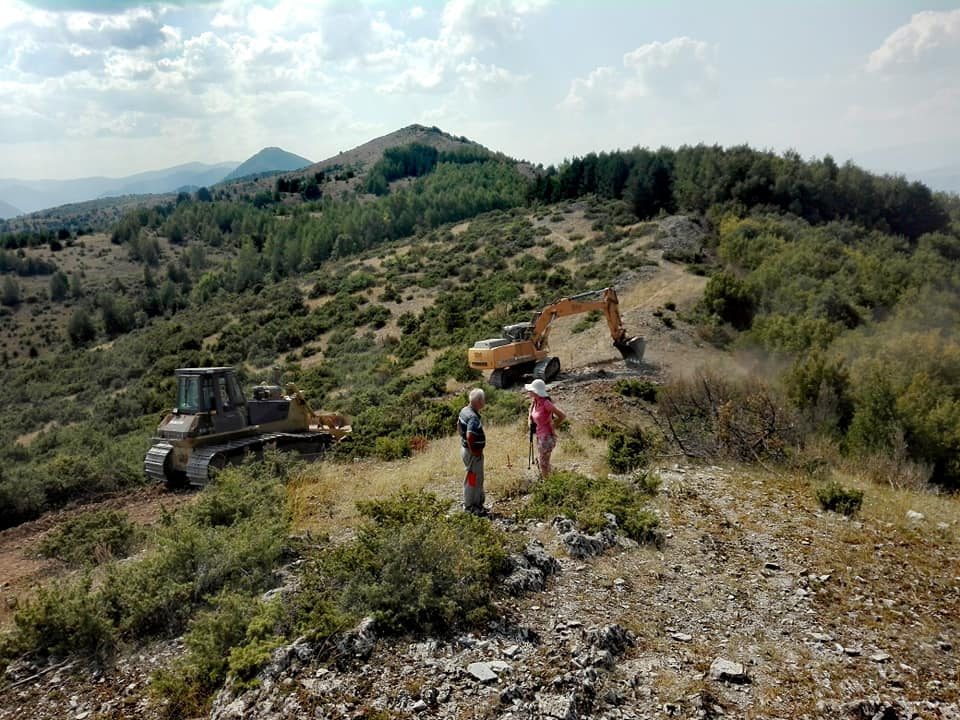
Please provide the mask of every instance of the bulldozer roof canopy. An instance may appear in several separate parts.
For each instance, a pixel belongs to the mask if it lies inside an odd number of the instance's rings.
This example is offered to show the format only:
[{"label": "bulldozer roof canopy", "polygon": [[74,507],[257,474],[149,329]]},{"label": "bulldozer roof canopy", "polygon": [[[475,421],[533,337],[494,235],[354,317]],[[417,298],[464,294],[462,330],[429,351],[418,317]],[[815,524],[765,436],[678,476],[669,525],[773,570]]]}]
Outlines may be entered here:
[{"label": "bulldozer roof canopy", "polygon": [[175,370],[175,375],[186,375],[209,374],[215,374],[234,371],[234,367],[213,367],[191,368],[180,368]]}]

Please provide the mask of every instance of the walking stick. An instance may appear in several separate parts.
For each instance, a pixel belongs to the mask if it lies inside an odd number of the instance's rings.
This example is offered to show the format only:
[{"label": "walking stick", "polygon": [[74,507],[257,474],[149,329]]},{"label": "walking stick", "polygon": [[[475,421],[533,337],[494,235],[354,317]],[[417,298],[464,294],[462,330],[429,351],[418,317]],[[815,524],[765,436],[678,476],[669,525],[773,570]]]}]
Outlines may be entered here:
[{"label": "walking stick", "polygon": [[530,419],[528,424],[529,428],[528,462],[528,469],[530,469],[533,463],[534,457],[533,441],[536,430],[536,424]]}]

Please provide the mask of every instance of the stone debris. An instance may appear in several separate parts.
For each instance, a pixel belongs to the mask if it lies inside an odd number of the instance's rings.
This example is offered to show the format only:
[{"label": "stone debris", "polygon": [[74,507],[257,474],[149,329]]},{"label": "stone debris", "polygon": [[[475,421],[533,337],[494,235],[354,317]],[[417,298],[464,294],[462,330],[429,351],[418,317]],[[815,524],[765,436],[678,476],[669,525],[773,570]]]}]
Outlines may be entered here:
[{"label": "stone debris", "polygon": [[636,643],[636,638],[633,633],[618,624],[614,624],[591,630],[586,633],[586,640],[588,645],[593,648],[606,651],[616,656],[624,653],[628,647],[633,647]]},{"label": "stone debris", "polygon": [[475,662],[467,665],[467,672],[477,681],[481,683],[489,683],[498,681],[498,676],[490,664],[483,662]]},{"label": "stone debris", "polygon": [[537,540],[531,540],[523,552],[509,557],[513,571],[503,582],[504,589],[510,595],[517,596],[530,592],[537,592],[545,589],[547,577],[560,571],[560,562],[547,552],[542,544]]},{"label": "stone debris", "polygon": [[696,262],[701,258],[707,234],[699,222],[690,217],[682,215],[676,215],[662,219],[656,235],[656,245],[664,250],[664,255],[666,259],[684,262]]},{"label": "stone debris", "polygon": [[372,653],[376,643],[375,622],[372,617],[366,617],[352,630],[344,634],[337,643],[337,649],[343,659],[366,659]]},{"label": "stone debris", "polygon": [[[666,472],[661,519],[675,537],[667,548],[616,549],[618,530],[613,522],[597,535],[583,535],[570,520],[558,519],[552,526],[492,519],[522,540],[495,601],[499,612],[490,621],[449,636],[423,637],[380,636],[371,617],[332,641],[314,643],[302,638],[276,649],[259,675],[243,685],[230,678],[212,703],[210,720],[291,720],[312,717],[348,720],[371,715],[452,720],[482,714],[492,720],[564,719],[633,720],[660,718],[811,717],[960,720],[957,703],[931,699],[958,696],[958,684],[947,674],[930,676],[931,663],[952,667],[951,625],[918,643],[877,633],[869,623],[844,625],[816,599],[830,577],[843,578],[844,602],[854,614],[901,613],[907,603],[892,601],[893,589],[873,590],[871,573],[804,557],[800,542],[787,546],[779,524],[771,528],[737,520],[744,515],[719,468]],[[48,670],[35,660],[14,661],[5,669],[6,698],[0,705],[0,720],[73,720],[86,711],[93,718],[160,720],[163,710],[150,693],[149,674],[185,653],[183,640],[173,640],[117,661],[125,673],[109,681],[116,668],[88,671],[64,665]],[[785,676],[811,679],[809,703],[801,704],[778,685]],[[568,532],[581,537],[573,545],[597,544],[605,558],[569,558]],[[719,525],[704,529],[705,505],[713,512]],[[773,658],[755,638],[765,638],[779,648]],[[906,702],[907,690],[931,701]],[[627,628],[645,628],[640,642]],[[659,678],[674,678],[666,693]],[[910,657],[912,668],[894,659]],[[885,550],[880,537],[874,550]]]},{"label": "stone debris", "polygon": [[540,695],[537,699],[538,710],[541,717],[559,720],[575,720],[579,717],[576,708],[576,704],[573,696],[544,695]]},{"label": "stone debris", "polygon": [[736,684],[745,684],[750,683],[750,679],[743,664],[719,657],[711,663],[708,673],[711,679],[719,681],[728,682]]},{"label": "stone debris", "polygon": [[596,534],[588,534],[580,532],[573,521],[567,518],[558,518],[554,520],[554,525],[567,552],[573,558],[582,559],[603,554],[609,548],[618,544],[617,532],[618,528],[616,518],[609,513],[605,515],[607,526]]}]

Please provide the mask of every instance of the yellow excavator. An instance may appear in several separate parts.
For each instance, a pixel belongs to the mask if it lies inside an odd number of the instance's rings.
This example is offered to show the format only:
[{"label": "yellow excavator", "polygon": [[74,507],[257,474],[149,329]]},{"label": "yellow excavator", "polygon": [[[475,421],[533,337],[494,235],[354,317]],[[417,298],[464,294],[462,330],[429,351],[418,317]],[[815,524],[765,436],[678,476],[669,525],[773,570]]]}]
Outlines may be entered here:
[{"label": "yellow excavator", "polygon": [[619,310],[618,298],[614,289],[609,287],[561,299],[535,313],[531,322],[519,323],[502,327],[504,337],[477,341],[468,351],[469,367],[484,371],[491,371],[490,384],[497,388],[508,388],[524,376],[531,375],[550,383],[560,372],[560,359],[548,354],[548,335],[554,321],[562,317],[594,311],[602,312],[607,322],[614,345],[630,367],[640,367],[646,343],[641,336],[628,338]]}]

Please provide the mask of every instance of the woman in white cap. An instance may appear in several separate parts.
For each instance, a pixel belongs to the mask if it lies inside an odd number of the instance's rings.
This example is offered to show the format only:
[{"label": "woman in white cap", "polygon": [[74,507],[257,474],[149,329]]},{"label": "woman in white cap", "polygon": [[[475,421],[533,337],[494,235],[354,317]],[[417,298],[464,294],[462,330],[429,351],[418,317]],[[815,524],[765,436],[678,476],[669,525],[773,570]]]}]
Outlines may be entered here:
[{"label": "woman in white cap", "polygon": [[554,423],[563,421],[566,416],[549,398],[545,382],[541,379],[536,379],[523,387],[529,393],[531,404],[528,419],[535,431],[537,439],[539,466],[541,478],[547,478],[550,472],[550,460],[552,452],[556,445],[556,435]]}]

